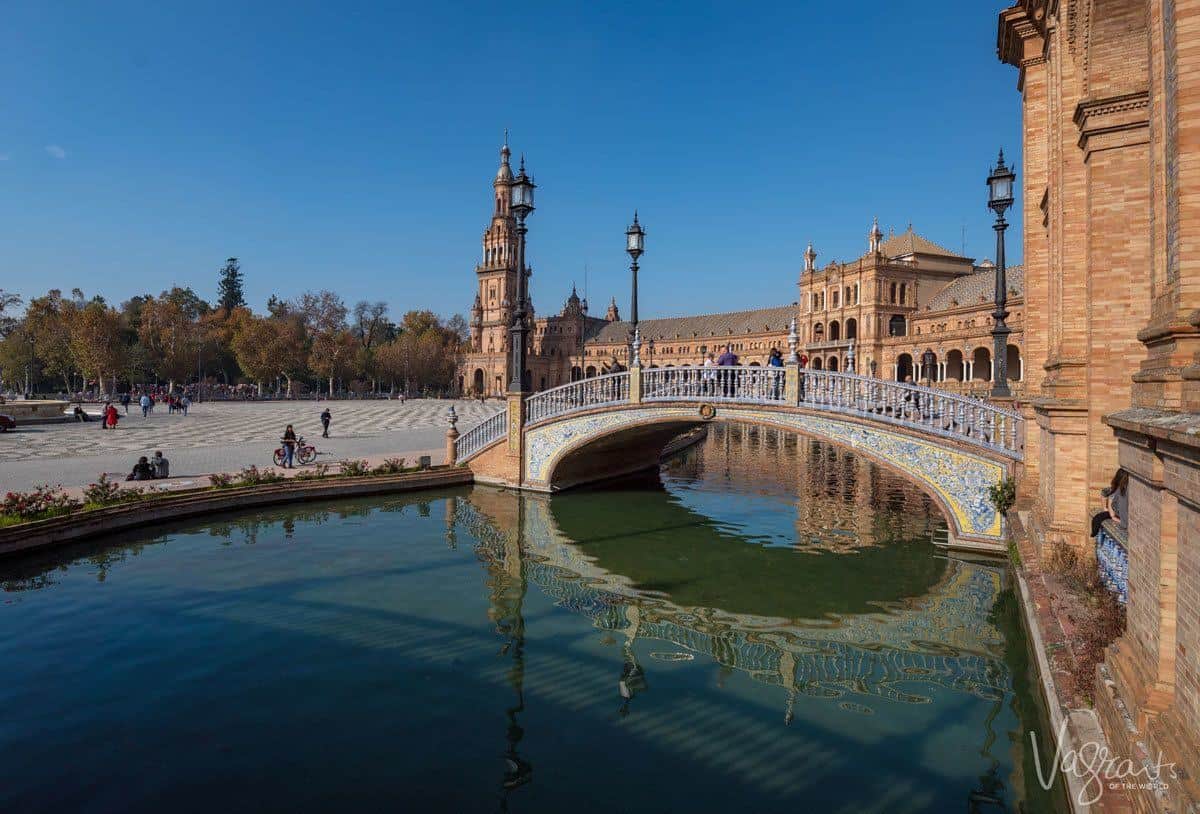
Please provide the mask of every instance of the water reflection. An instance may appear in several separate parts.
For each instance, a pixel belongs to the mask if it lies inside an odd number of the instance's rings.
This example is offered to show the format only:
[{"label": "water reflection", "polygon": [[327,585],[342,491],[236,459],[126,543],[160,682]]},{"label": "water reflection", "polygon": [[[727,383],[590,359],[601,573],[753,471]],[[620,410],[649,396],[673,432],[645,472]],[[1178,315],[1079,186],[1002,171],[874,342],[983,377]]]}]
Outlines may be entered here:
[{"label": "water reflection", "polygon": [[[229,776],[228,758],[192,753],[195,732],[219,731],[243,761],[263,761],[241,793],[249,806],[320,810],[319,800],[376,809],[384,801],[416,810],[610,811],[839,809],[855,811],[1051,809],[1033,782],[1022,733],[1039,725],[1009,588],[1000,564],[947,557],[931,541],[944,526],[926,496],[880,468],[792,435],[721,429],[665,467],[658,479],[548,497],[481,488],[262,511],[161,528],[123,545],[77,547],[2,565],[0,584],[17,603],[54,596],[70,610],[48,601],[1,619],[17,629],[46,629],[45,656],[28,657],[29,641],[0,646],[11,673],[0,702],[39,721],[59,713],[58,699],[82,699],[63,716],[88,737],[105,740],[115,719],[133,733],[112,765],[97,751],[68,754],[109,779],[94,810],[155,810],[144,794],[125,807],[131,782],[120,773],[154,758],[169,786]],[[0,749],[29,759],[0,772],[0,801],[27,803],[51,779],[45,754],[61,745],[36,727],[0,727]],[[352,767],[324,742],[306,756],[302,732],[328,732],[331,720],[353,736]],[[44,697],[44,663],[77,666]],[[240,729],[246,716],[282,732],[265,739]],[[136,713],[114,713],[143,683],[147,689]],[[177,679],[199,663],[212,670],[202,682]],[[298,792],[296,768],[322,762]],[[120,642],[134,658],[113,660],[109,642]],[[80,575],[103,582],[103,594],[87,590]],[[215,686],[220,703],[202,701]],[[349,772],[363,781],[346,790]]]}]

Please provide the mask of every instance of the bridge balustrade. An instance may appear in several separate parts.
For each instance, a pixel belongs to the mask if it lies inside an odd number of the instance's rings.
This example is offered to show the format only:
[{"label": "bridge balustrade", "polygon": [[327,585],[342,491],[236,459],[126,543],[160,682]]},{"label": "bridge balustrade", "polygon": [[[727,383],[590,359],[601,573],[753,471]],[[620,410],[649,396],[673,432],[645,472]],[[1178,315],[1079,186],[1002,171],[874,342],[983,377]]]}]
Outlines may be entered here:
[{"label": "bridge balustrade", "polygon": [[704,401],[767,404],[784,404],[786,396],[786,372],[784,368],[764,367],[726,367],[680,366],[682,367],[642,369],[642,400],[646,402],[687,401]]},{"label": "bridge balustrade", "polygon": [[[594,408],[621,404],[675,402],[719,402],[785,407],[796,406],[859,417],[909,428],[984,448],[1019,461],[1023,458],[1023,419],[1018,413],[987,402],[928,387],[836,371],[802,370],[798,368],[684,366],[634,370],[641,377],[633,382],[629,371],[581,380],[530,396],[525,401],[525,424],[530,424]],[[457,439],[455,461],[465,460],[507,434],[508,413],[504,410]]]},{"label": "bridge balustrade", "polygon": [[986,402],[947,393],[933,388],[841,372],[804,370],[801,376],[798,404],[839,413],[857,415],[898,425],[918,428],[932,434],[962,440],[1018,459],[1022,457],[1021,415]]},{"label": "bridge balustrade", "polygon": [[508,413],[507,407],[498,413],[488,418],[472,429],[460,436],[455,443],[455,461],[464,461],[498,439],[505,437],[507,433]]},{"label": "bridge balustrade", "polygon": [[630,397],[630,374],[626,371],[581,380],[547,390],[526,399],[526,424],[592,408],[628,402]]}]

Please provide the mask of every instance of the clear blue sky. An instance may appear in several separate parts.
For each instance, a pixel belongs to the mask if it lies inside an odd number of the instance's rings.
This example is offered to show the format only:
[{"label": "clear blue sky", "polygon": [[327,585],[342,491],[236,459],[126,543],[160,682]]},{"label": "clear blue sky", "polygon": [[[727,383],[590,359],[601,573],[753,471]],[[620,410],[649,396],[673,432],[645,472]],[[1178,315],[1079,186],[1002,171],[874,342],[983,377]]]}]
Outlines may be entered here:
[{"label": "clear blue sky", "polygon": [[[593,313],[614,293],[625,310],[629,286],[623,232],[636,206],[648,233],[640,283],[642,316],[764,306],[793,301],[805,243],[813,239],[822,262],[860,256],[872,216],[900,231],[911,221],[925,236],[956,249],[965,223],[967,254],[981,259],[995,253],[984,180],[999,146],[1019,160],[1020,113],[1015,71],[995,58],[996,16],[1005,2],[680,2],[380,3],[354,2],[18,2],[6,4],[0,42],[4,126],[0,130],[0,287],[29,297],[52,287],[102,293],[111,302],[181,284],[215,299],[216,272],[227,255],[241,257],[250,305],[260,311],[269,295],[329,287],[348,300],[386,299],[394,316],[417,306],[448,314],[469,309],[502,132],[508,126],[515,154],[524,153],[540,187],[528,239],[538,313],[556,312],[587,263]],[[1018,210],[1009,243],[1010,263],[1020,259]]]}]

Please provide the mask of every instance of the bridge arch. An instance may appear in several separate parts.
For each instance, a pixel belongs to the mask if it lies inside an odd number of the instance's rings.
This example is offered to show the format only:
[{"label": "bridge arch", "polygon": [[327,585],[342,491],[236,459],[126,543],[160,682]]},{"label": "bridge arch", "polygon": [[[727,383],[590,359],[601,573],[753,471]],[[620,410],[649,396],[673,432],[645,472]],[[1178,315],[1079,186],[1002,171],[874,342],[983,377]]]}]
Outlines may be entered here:
[{"label": "bridge arch", "polygon": [[997,546],[1001,539],[1001,520],[987,498],[987,488],[1005,477],[1007,464],[946,443],[943,439],[924,439],[864,422],[802,410],[780,411],[721,405],[710,419],[701,414],[701,409],[712,405],[645,404],[614,407],[543,422],[526,430],[524,487],[541,491],[558,491],[598,480],[639,471],[656,466],[662,448],[676,435],[712,420],[774,428],[803,435],[849,449],[907,478],[928,494],[944,513],[953,536],[960,543],[979,543],[986,547]]}]

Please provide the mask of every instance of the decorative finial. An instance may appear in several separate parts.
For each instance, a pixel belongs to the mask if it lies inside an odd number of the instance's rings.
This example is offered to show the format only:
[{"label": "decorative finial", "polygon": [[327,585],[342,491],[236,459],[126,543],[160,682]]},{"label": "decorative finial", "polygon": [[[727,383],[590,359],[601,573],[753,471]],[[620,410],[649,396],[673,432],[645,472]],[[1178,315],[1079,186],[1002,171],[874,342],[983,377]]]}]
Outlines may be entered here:
[{"label": "decorative finial", "polygon": [[456,426],[458,419],[456,412],[453,405],[451,405],[448,410],[447,414],[450,424],[451,428],[456,428]]},{"label": "decorative finial", "polygon": [[790,323],[789,332],[787,338],[789,350],[788,364],[799,364],[798,350],[798,341],[797,322],[794,315]]},{"label": "decorative finial", "polygon": [[634,225],[638,225],[638,212],[636,208],[635,211],[633,221]]},{"label": "decorative finial", "polygon": [[525,171],[525,156],[522,152],[520,159],[520,165],[519,169],[521,173]]},{"label": "decorative finial", "polygon": [[640,351],[641,345],[640,328],[635,328],[633,341],[632,344],[632,353],[631,366],[640,367]]}]

